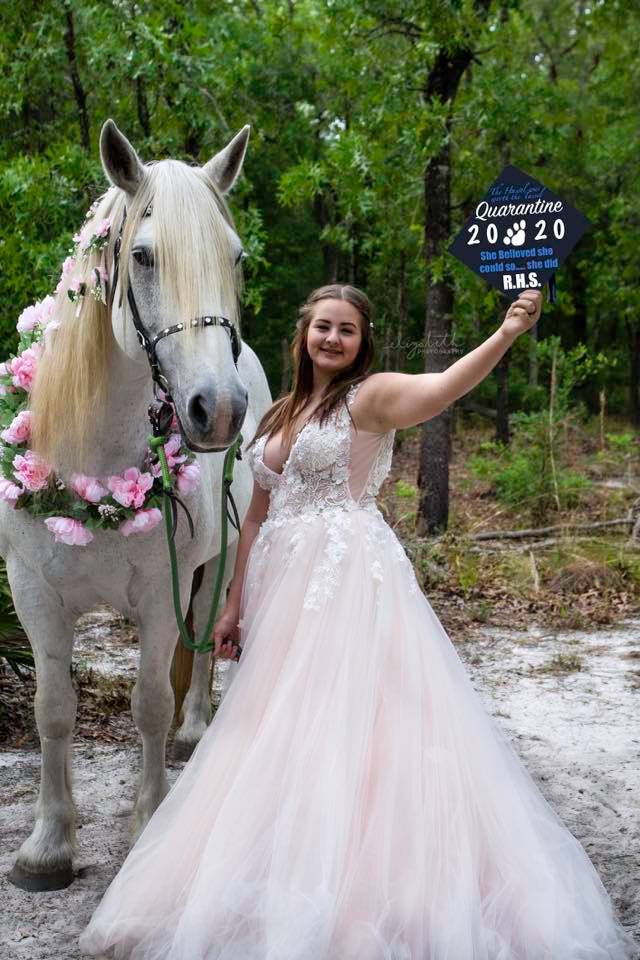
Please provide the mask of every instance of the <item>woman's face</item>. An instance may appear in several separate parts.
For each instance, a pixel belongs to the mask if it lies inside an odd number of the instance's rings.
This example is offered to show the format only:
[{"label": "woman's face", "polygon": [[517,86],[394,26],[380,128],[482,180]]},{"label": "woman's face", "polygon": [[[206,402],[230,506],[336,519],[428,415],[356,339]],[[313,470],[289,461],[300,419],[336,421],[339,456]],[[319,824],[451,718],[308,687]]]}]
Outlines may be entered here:
[{"label": "woman's face", "polygon": [[331,374],[350,366],[357,356],[362,340],[361,324],[362,320],[360,313],[350,302],[332,298],[318,301],[313,307],[312,317],[307,334],[307,350],[317,370]]}]

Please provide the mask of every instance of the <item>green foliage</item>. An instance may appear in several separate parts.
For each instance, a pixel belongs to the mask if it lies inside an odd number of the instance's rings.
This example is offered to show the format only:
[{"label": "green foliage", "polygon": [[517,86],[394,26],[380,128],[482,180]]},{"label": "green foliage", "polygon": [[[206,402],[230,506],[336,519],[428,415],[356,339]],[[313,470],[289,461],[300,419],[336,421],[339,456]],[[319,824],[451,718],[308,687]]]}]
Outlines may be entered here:
[{"label": "green foliage", "polygon": [[547,522],[549,511],[558,508],[563,509],[575,506],[579,503],[581,494],[590,488],[592,482],[583,475],[564,467],[561,462],[557,433],[553,434],[553,453],[555,460],[555,468],[550,452],[550,437],[547,413],[521,414],[514,416],[515,435],[512,445],[508,447],[496,444],[481,444],[481,452],[471,456],[469,462],[472,473],[480,479],[491,483],[500,502],[525,510],[533,523]]},{"label": "green foliage", "polygon": [[416,496],[418,492],[418,490],[415,485],[406,482],[401,479],[396,481],[395,488],[396,495],[402,498],[410,499]]},{"label": "green foliage", "polygon": [[[420,342],[424,335],[425,286],[429,279],[452,278],[455,289],[454,322],[457,338],[469,351],[496,328],[503,302],[446,252],[425,263],[424,170],[446,141],[452,157],[453,237],[483,190],[507,162],[517,163],[584,211],[594,224],[558,276],[559,303],[546,307],[539,326],[542,372],[555,342],[564,351],[561,404],[579,400],[596,411],[600,388],[607,392],[608,410],[628,410],[630,337],[638,325],[634,301],[640,269],[635,249],[640,200],[634,185],[637,73],[628,69],[640,41],[640,14],[616,2],[585,6],[562,0],[549,9],[531,0],[501,0],[488,8],[477,0],[406,4],[400,0],[250,1],[213,5],[197,0],[79,0],[73,3],[29,0],[0,9],[0,121],[0,337],[8,350],[18,312],[54,286],[71,237],[91,201],[107,187],[98,159],[98,134],[104,120],[112,115],[146,160],[171,155],[202,164],[247,121],[253,127],[245,169],[230,201],[247,253],[243,333],[260,354],[275,395],[281,390],[282,339],[290,340],[297,307],[310,289],[335,277],[365,287],[377,309],[376,340]],[[515,344],[510,378],[513,407],[527,411],[545,410],[548,394],[530,378],[527,337]],[[426,89],[437,58],[467,44],[475,50],[453,103]],[[399,348],[379,357],[385,365],[417,373],[425,359]],[[490,377],[477,390],[478,401],[490,403],[496,386]]]}]

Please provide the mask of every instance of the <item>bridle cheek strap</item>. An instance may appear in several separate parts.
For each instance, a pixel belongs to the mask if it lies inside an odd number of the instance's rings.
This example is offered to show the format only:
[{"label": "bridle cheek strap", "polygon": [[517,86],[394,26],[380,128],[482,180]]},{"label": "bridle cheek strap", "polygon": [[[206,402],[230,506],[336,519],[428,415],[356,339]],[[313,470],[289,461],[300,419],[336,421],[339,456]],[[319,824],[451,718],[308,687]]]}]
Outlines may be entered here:
[{"label": "bridle cheek strap", "polygon": [[[163,329],[157,334],[150,336],[143,323],[138,309],[133,290],[129,281],[126,292],[128,304],[131,312],[133,322],[140,345],[145,350],[150,367],[155,393],[159,387],[168,400],[172,400],[169,384],[162,371],[156,352],[157,344],[166,337],[184,330],[187,323],[177,323]],[[191,319],[188,325],[192,327],[201,327],[220,326],[227,329],[231,338],[233,360],[236,367],[241,350],[241,344],[235,326],[227,317],[208,315]],[[118,280],[120,256],[123,231],[127,215],[126,206],[114,248],[114,268],[112,285],[110,295],[110,302],[112,307]]]}]

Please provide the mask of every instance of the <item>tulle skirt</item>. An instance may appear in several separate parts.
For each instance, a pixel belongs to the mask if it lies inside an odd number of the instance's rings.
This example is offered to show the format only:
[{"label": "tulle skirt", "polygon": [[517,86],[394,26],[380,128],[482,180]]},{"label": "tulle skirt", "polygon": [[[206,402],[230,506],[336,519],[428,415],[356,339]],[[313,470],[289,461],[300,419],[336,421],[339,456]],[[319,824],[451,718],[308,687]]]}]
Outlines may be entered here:
[{"label": "tulle skirt", "polygon": [[216,715],[171,790],[138,838],[79,939],[82,953],[135,960],[628,960],[638,946],[617,922],[610,899],[584,849],[545,800],[508,741],[483,706],[449,638],[416,581],[405,552],[380,513],[360,509],[328,522],[323,516],[268,527],[252,547],[247,564],[241,604],[243,654]]}]

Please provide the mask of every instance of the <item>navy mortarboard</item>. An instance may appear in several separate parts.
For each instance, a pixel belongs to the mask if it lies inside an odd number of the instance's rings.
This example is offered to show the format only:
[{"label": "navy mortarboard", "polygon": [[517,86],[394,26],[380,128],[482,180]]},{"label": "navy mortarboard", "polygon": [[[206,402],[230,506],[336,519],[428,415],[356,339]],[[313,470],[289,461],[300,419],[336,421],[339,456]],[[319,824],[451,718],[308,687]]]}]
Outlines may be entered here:
[{"label": "navy mortarboard", "polygon": [[586,217],[539,182],[514,166],[505,166],[500,176],[491,186],[449,248],[450,252],[513,302],[525,288],[540,288],[548,281],[551,302],[555,301],[554,274],[591,223]]}]

